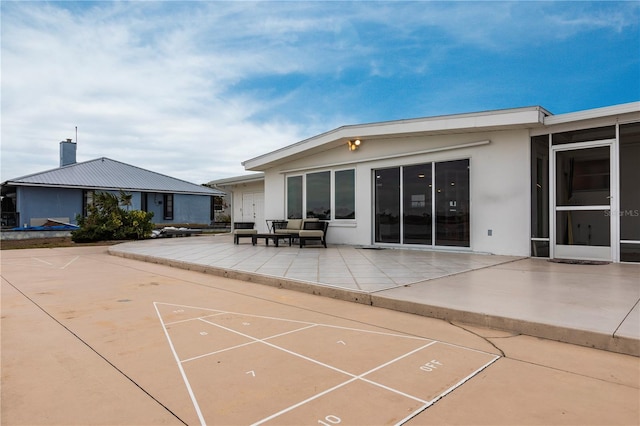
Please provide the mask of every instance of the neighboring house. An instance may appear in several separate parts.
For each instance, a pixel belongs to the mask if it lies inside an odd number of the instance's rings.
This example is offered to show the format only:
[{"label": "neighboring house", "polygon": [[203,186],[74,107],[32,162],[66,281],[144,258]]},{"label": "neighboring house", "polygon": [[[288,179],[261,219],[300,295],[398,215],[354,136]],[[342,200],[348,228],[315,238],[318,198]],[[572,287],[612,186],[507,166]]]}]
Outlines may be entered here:
[{"label": "neighboring house", "polygon": [[131,208],[155,213],[152,221],[157,224],[210,224],[213,216],[214,197],[224,195],[220,191],[150,171],[104,157],[76,164],[76,144],[68,140],[60,143],[60,167],[54,169],[9,180],[2,184],[2,221],[4,226],[40,226],[49,219],[76,224],[76,215],[87,215],[87,206],[92,200],[92,196],[95,191],[104,191],[117,193],[121,190],[131,195]]},{"label": "neighboring house", "polygon": [[507,255],[609,261],[640,261],[640,102],[625,104],[553,116],[541,106],[345,126],[243,162],[245,170],[265,173],[252,181],[242,182],[246,177],[227,179],[224,188],[233,193],[233,220],[255,218],[257,222],[272,219],[315,217],[330,221],[328,241],[335,244],[465,251]]}]

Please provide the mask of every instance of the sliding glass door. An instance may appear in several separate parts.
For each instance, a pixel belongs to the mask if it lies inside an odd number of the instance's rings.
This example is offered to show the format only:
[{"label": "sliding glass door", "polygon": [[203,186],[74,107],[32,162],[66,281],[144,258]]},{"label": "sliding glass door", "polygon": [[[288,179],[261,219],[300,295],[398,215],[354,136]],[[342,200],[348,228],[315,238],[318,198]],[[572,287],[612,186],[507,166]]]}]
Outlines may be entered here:
[{"label": "sliding glass door", "polygon": [[434,246],[449,246],[470,247],[470,222],[469,159],[435,163],[429,163],[374,170],[375,186],[374,190],[375,204],[375,242]]},{"label": "sliding glass door", "polygon": [[433,205],[432,200],[432,163],[422,164],[423,165],[407,166],[403,167],[403,244],[417,244],[432,245],[432,209]]},{"label": "sliding glass door", "polygon": [[374,171],[375,191],[375,241],[385,243],[400,243],[400,168],[392,168],[390,169],[383,169]]}]

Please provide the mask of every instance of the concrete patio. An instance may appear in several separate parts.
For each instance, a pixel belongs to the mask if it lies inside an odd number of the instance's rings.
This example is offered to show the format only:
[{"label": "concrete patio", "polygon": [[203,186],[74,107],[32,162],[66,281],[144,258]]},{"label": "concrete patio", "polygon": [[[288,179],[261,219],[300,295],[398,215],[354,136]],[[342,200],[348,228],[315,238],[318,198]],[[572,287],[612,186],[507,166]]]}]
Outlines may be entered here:
[{"label": "concrete patio", "polygon": [[640,265],[630,264],[581,265],[555,263],[542,259],[416,250],[384,249],[336,245],[326,248],[311,245],[301,249],[296,246],[253,245],[248,241],[235,245],[230,234],[211,236],[150,240],[126,243],[110,247],[109,254],[232,278],[285,288],[432,317],[478,325],[616,352],[640,356]]}]

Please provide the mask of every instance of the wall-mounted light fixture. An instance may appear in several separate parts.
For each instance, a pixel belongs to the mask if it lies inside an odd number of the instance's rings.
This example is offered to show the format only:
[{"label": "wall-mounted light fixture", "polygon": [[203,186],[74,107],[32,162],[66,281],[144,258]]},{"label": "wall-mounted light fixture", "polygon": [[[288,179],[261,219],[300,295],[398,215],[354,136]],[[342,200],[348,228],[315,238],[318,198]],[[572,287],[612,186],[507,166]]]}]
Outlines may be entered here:
[{"label": "wall-mounted light fixture", "polygon": [[349,140],[348,143],[348,147],[350,151],[354,151],[358,149],[361,144],[361,140],[360,139],[357,139],[353,140]]}]

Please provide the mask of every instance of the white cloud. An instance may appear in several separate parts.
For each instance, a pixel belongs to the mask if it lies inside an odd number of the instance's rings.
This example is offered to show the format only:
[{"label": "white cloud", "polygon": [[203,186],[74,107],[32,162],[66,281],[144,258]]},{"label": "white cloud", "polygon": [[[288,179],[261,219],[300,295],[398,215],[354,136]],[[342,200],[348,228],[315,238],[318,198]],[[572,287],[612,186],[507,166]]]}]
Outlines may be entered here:
[{"label": "white cloud", "polygon": [[[74,126],[79,126],[78,161],[105,156],[134,164],[195,182],[205,182],[217,176],[242,173],[240,162],[256,151],[268,151],[296,140],[300,136],[295,126],[286,123],[276,128],[271,124],[251,123],[250,118],[261,106],[242,96],[225,98],[226,81],[241,78],[245,67],[252,62],[241,53],[236,57],[215,52],[194,51],[190,31],[168,24],[169,17],[153,23],[153,28],[138,19],[135,12],[123,21],[110,22],[103,14],[104,8],[92,8],[78,17],[56,7],[29,4],[10,13],[23,19],[12,20],[3,15],[3,180],[58,165],[57,141],[73,136]],[[28,163],[11,161],[20,153],[26,153]],[[144,33],[157,31],[151,38]]]},{"label": "white cloud", "polygon": [[552,3],[364,2],[60,2],[2,2],[2,180],[58,166],[58,142],[79,130],[78,161],[104,156],[197,183],[243,173],[240,162],[338,126],[365,120],[352,100],[366,95],[363,79],[429,74],[432,64],[446,59],[450,49],[464,44],[494,50],[554,37],[568,37],[575,32],[606,28],[620,32],[638,17],[638,7],[619,2],[615,7],[628,10],[612,14],[611,7],[598,8],[595,13]]}]

